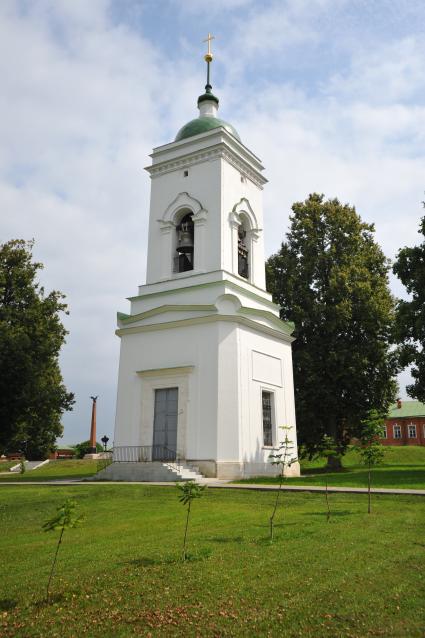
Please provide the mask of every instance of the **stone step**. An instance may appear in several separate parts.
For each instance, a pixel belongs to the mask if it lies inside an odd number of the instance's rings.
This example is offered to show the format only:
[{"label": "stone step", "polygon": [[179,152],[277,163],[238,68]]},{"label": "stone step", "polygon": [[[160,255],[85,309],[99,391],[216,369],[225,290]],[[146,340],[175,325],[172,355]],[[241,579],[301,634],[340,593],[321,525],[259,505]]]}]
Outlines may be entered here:
[{"label": "stone step", "polygon": [[175,482],[192,480],[201,481],[205,478],[200,474],[194,471],[183,463],[143,462],[113,462],[94,476],[92,480],[107,480],[151,482]]}]

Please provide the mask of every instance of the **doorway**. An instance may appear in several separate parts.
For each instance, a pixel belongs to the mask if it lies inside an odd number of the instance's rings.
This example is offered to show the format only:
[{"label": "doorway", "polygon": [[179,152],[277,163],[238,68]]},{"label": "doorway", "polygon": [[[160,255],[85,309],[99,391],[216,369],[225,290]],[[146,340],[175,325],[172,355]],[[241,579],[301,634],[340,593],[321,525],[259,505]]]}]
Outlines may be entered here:
[{"label": "doorway", "polygon": [[178,408],[178,387],[171,388],[155,389],[154,417],[153,432],[153,441],[152,460],[174,460],[176,456],[177,446],[177,430]]}]

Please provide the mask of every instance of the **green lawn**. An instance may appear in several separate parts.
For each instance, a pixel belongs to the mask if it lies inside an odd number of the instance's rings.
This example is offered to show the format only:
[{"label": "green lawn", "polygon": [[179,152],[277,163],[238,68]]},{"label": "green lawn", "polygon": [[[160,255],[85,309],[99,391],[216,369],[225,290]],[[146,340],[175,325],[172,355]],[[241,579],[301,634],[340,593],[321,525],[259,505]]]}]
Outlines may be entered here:
[{"label": "green lawn", "polygon": [[20,462],[15,460],[16,461],[6,461],[0,462],[0,473],[7,472],[13,467],[17,465]]},{"label": "green lawn", "polygon": [[[407,446],[405,447],[387,447],[383,463],[373,469],[372,478],[372,487],[416,489],[425,489],[425,447]],[[343,459],[343,470],[338,472],[327,472],[325,468],[326,460],[322,458],[311,461],[301,461],[301,477],[286,479],[287,484],[300,485],[311,485],[324,486],[327,480],[329,486],[354,487],[367,487],[367,469],[362,463],[356,450],[350,450]],[[263,477],[259,477],[236,482],[242,482],[261,484],[279,483],[279,479]]]},{"label": "green lawn", "polygon": [[[5,637],[95,637],[160,636],[254,637],[361,638],[368,636],[422,638],[425,632],[425,584],[423,524],[425,520],[425,497],[374,496],[372,514],[368,516],[366,495],[335,494],[330,496],[333,517],[326,523],[324,498],[322,494],[284,493],[278,514],[275,544],[268,543],[268,524],[274,493],[210,489],[204,498],[194,503],[189,539],[193,560],[182,565],[179,559],[185,517],[174,487],[98,484],[74,486],[0,486],[0,552],[3,567],[0,582],[0,636]],[[43,533],[40,526],[69,495],[75,497],[87,520],[83,527],[67,531],[59,557],[58,574],[53,584],[54,600],[48,607],[42,600],[58,533]]]},{"label": "green lawn", "polygon": [[47,464],[40,467],[34,470],[28,471],[22,475],[19,473],[12,473],[8,475],[4,475],[0,476],[0,480],[6,481],[9,480],[29,481],[48,480],[73,479],[86,478],[92,476],[97,472],[98,464],[98,460],[72,460],[63,460],[51,461]]}]

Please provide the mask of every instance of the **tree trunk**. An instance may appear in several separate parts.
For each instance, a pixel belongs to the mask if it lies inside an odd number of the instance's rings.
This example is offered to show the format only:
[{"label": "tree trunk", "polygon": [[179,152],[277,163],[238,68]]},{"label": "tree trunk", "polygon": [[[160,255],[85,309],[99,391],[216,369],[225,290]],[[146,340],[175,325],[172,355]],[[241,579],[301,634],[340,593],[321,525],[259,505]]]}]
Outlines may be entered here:
[{"label": "tree trunk", "polygon": [[336,455],[332,454],[327,457],[327,462],[326,469],[327,469],[331,471],[337,471],[342,469],[342,458],[340,455]]},{"label": "tree trunk", "polygon": [[55,554],[50,573],[49,580],[48,580],[46,596],[47,603],[49,603],[50,586],[52,580],[55,567],[61,543],[62,543],[62,539],[64,532],[65,527],[62,527]]},{"label": "tree trunk", "polygon": [[280,479],[279,488],[276,497],[274,507],[272,514],[270,518],[270,541],[273,542],[274,538],[274,519],[276,512],[278,504],[282,486],[283,478],[283,473],[283,469],[280,475]]},{"label": "tree trunk", "polygon": [[330,509],[328,493],[328,483],[326,480],[326,492],[325,490],[327,509],[327,522],[329,522],[331,514]]},{"label": "tree trunk", "polygon": [[183,547],[183,551],[182,555],[183,561],[185,561],[187,557],[186,548],[186,544],[188,527],[190,514],[191,505],[191,501],[189,501],[188,506],[186,523],[184,536]]},{"label": "tree trunk", "polygon": [[371,512],[371,467],[369,463],[368,470],[368,514],[372,513]]}]

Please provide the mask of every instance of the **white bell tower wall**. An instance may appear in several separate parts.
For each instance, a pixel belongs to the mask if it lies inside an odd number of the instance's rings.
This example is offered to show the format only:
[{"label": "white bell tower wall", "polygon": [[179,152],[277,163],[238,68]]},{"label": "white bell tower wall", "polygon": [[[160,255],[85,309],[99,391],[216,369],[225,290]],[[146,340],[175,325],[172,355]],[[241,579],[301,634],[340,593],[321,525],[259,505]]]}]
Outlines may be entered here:
[{"label": "white bell tower wall", "polygon": [[[248,277],[240,277],[242,282],[248,282],[260,289],[265,290],[262,195],[261,191],[266,180],[261,173],[263,168],[258,159],[233,136],[224,129],[218,128],[191,138],[156,148],[152,155],[152,166],[147,169],[152,177],[147,268],[147,285],[217,271],[225,271],[238,277],[238,229],[243,226],[245,233],[245,243],[248,253]],[[190,213],[194,226],[194,246],[193,269],[182,272],[173,272],[176,249],[177,226],[183,215]]]}]

